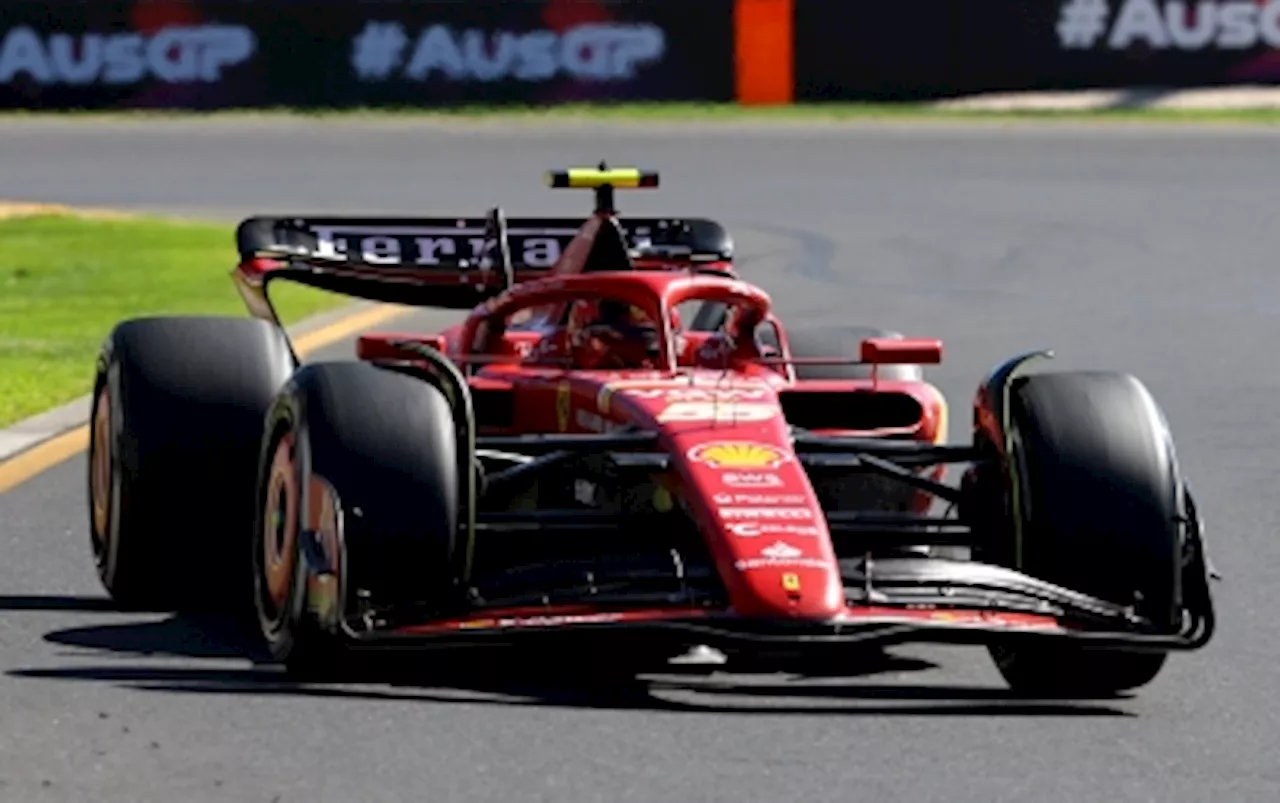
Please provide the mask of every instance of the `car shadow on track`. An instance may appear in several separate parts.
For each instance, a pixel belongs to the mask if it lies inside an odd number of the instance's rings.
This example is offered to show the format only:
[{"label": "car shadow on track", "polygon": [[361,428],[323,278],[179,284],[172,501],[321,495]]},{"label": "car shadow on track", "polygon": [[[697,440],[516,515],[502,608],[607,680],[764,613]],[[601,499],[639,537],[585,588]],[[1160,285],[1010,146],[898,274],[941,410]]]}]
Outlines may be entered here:
[{"label": "car shadow on track", "polygon": [[[1021,698],[1002,687],[942,686],[865,682],[871,676],[917,672],[936,668],[933,663],[876,649],[853,655],[837,664],[830,661],[788,665],[783,675],[771,666],[716,671],[716,667],[673,667],[637,677],[599,670],[587,656],[489,652],[383,656],[362,661],[338,682],[304,683],[289,679],[280,668],[267,663],[265,652],[236,622],[213,616],[180,616],[55,630],[44,637],[47,642],[74,649],[75,665],[9,670],[11,677],[113,683],[140,690],[179,693],[285,696],[316,699],[333,698],[396,702],[455,703],[734,714],[973,716],[1135,716],[1106,701],[1049,701]],[[106,654],[126,659],[153,657],[250,661],[250,666],[174,666],[171,660],[158,667],[132,661],[86,667],[81,659]],[[67,609],[51,603],[51,610]]]},{"label": "car shadow on track", "polygon": [[105,597],[97,597],[62,595],[0,595],[0,612],[7,611],[81,612],[114,611],[119,610],[113,601]]}]

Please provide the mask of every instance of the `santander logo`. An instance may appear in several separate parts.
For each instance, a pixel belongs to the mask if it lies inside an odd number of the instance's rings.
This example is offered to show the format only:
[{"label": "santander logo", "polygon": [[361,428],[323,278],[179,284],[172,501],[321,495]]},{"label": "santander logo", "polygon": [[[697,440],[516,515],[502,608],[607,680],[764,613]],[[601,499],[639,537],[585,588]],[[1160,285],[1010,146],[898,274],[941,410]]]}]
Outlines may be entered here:
[{"label": "santander logo", "polygon": [[776,541],[774,544],[761,550],[761,555],[769,558],[780,559],[793,558],[801,555],[802,551],[782,541]]}]

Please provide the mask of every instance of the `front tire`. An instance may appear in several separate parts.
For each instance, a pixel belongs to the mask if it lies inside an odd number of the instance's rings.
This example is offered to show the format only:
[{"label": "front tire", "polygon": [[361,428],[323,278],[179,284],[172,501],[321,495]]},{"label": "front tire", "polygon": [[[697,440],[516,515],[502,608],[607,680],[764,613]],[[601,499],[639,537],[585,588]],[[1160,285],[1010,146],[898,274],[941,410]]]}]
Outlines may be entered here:
[{"label": "front tire", "polygon": [[[363,363],[317,363],[303,367],[281,392],[268,418],[268,435],[263,444],[253,549],[254,599],[260,632],[272,657],[296,675],[313,677],[346,668],[348,651],[341,624],[350,600],[358,598],[372,606],[443,603],[453,589],[451,579],[460,502],[456,442],[451,409],[442,393],[429,383]],[[323,582],[331,583],[335,606],[319,614],[308,590]]]},{"label": "front tire", "polygon": [[[1162,632],[1174,633],[1181,622],[1181,570],[1187,497],[1164,416],[1145,387],[1132,376],[1101,372],[1072,372],[1035,375],[1015,380],[1011,394],[1014,453],[1009,457],[1014,486],[1012,517],[1021,517],[1022,541],[1003,544],[994,559],[1030,575],[1122,605],[1130,605]],[[1166,661],[1166,653],[1087,648],[1073,643],[992,645],[991,653],[1002,676],[1016,691],[1051,696],[1108,696],[1152,683]]]}]

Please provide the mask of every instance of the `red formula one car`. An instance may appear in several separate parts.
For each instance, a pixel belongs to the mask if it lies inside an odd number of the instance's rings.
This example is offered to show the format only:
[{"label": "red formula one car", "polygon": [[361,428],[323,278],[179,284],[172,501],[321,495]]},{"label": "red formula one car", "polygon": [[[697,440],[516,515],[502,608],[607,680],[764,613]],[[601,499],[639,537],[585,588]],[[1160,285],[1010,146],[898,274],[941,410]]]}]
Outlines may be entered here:
[{"label": "red formula one car", "polygon": [[[451,647],[581,635],[630,657],[666,659],[701,644],[729,656],[825,654],[864,645],[914,641],[986,644],[1011,687],[1048,694],[1112,693],[1149,683],[1172,652],[1206,645],[1215,625],[1201,525],[1163,417],[1144,385],[1128,375],[1092,372],[1020,374],[1034,352],[997,366],[977,387],[970,445],[947,444],[947,403],[921,372],[942,357],[940,342],[863,329],[820,330],[783,326],[765,291],[737,277],[729,233],[713,220],[621,219],[613,206],[615,188],[657,186],[656,174],[603,166],[551,173],[551,186],[594,188],[597,206],[588,219],[506,219],[499,208],[483,219],[250,218],[239,226],[236,283],[256,319],[152,318],[120,323],[105,344],[97,375],[90,476],[92,539],[102,581],[120,603],[171,608],[240,593],[276,659],[304,672],[361,647]],[[384,302],[471,310],[463,322],[440,333],[364,335],[353,361],[299,363],[266,292],[277,278]],[[958,484],[943,482],[952,463],[963,467]]]}]

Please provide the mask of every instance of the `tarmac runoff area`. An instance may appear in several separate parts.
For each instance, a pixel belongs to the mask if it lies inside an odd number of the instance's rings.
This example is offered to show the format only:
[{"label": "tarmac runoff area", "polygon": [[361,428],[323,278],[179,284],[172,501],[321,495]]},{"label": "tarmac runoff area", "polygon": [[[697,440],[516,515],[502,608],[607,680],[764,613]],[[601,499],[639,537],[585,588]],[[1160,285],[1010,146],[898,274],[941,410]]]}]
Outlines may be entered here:
[{"label": "tarmac runoff area", "polygon": [[[946,341],[946,361],[929,374],[952,402],[952,439],[965,440],[968,405],[980,376],[1008,355],[1051,346],[1057,367],[1130,370],[1150,386],[1167,416],[1207,521],[1213,558],[1228,579],[1217,587],[1221,630],[1207,651],[1174,658],[1158,680],[1134,698],[1068,703],[1012,699],[980,649],[903,646],[878,662],[800,667],[796,674],[664,676],[645,690],[590,689],[504,667],[466,677],[312,686],[289,685],[223,622],[112,611],[94,577],[87,543],[83,455],[75,451],[0,497],[0,798],[28,801],[455,800],[689,801],[888,797],[916,801],[1272,801],[1280,795],[1273,753],[1280,731],[1280,629],[1269,593],[1280,558],[1274,458],[1280,444],[1275,408],[1280,375],[1268,346],[1277,330],[1275,200],[1280,174],[1275,130],[1243,127],[845,124],[635,129],[620,125],[570,127],[355,122],[67,123],[0,121],[0,197],[235,221],[252,213],[476,214],[499,202],[511,214],[581,214],[590,198],[541,186],[542,170],[603,159],[661,170],[663,190],[619,196],[624,214],[704,214],[724,220],[737,237],[743,273],[772,294],[784,321],[869,323]],[[375,326],[395,329],[445,324],[452,314],[416,313]],[[311,358],[351,357],[350,337],[316,349]]]}]

